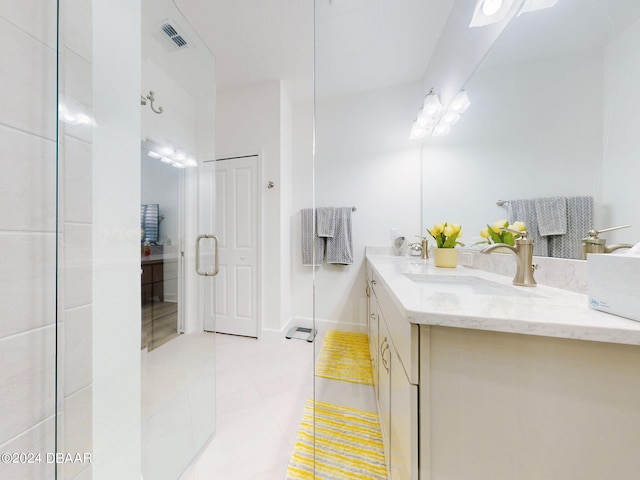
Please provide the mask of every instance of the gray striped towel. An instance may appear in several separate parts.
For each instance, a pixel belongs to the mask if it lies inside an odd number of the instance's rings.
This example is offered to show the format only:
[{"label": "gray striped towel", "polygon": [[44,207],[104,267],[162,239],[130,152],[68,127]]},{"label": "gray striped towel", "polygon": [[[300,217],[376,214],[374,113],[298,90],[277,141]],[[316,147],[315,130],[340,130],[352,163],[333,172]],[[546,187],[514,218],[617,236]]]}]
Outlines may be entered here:
[{"label": "gray striped towel", "polygon": [[565,235],[549,236],[549,255],[557,258],[582,259],[582,238],[586,237],[589,230],[593,229],[594,215],[594,199],[590,196],[567,197],[567,231]]},{"label": "gray striped towel", "polygon": [[301,229],[302,251],[302,264],[306,266],[320,266],[324,259],[324,254],[325,244],[324,239],[317,236],[315,226],[315,217],[313,209],[301,209]]},{"label": "gray striped towel", "polygon": [[317,235],[320,237],[333,237],[335,233],[336,227],[336,209],[333,207],[321,207],[316,210],[317,219],[316,217]]},{"label": "gray striped towel", "polygon": [[327,237],[327,262],[333,264],[339,264],[346,265],[353,264],[352,228],[351,215],[352,211],[352,207],[341,207],[335,209],[335,232],[333,237]]},{"label": "gray striped towel", "polygon": [[548,242],[546,237],[542,237],[539,232],[534,200],[530,199],[520,199],[518,200],[509,200],[508,206],[509,216],[509,222],[521,221],[525,223],[527,230],[529,239],[534,241],[534,246],[533,255],[548,256]]},{"label": "gray striped towel", "polygon": [[538,229],[541,236],[558,235],[564,235],[567,231],[567,199],[564,197],[543,197],[534,199]]}]

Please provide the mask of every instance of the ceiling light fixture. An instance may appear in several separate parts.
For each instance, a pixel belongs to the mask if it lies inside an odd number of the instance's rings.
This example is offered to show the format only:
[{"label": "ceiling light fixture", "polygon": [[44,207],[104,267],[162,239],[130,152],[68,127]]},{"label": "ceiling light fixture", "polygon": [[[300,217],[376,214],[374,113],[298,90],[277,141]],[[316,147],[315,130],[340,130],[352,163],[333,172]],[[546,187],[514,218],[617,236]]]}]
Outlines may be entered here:
[{"label": "ceiling light fixture", "polygon": [[476,7],[469,27],[479,27],[488,25],[498,23],[504,19],[514,5],[514,0],[477,0]]}]

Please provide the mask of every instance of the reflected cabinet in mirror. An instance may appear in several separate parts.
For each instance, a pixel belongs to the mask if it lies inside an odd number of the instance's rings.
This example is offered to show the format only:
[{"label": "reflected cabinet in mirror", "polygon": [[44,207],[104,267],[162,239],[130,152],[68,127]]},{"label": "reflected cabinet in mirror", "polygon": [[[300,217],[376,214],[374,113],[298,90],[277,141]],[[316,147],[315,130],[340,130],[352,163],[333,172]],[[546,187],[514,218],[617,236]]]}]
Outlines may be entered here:
[{"label": "reflected cabinet in mirror", "polygon": [[[523,13],[513,17],[461,88],[467,92],[472,104],[448,135],[427,137],[423,144],[423,229],[446,219],[463,225],[463,241],[468,245],[481,241],[480,229],[501,219],[525,221],[537,236],[539,247],[535,254],[582,259],[581,241],[591,231],[630,224],[630,227],[601,233],[607,244],[634,244],[640,241],[640,216],[638,191],[640,139],[638,135],[640,94],[635,86],[640,70],[640,57],[635,53],[640,43],[640,3],[633,0],[611,0],[606,2],[558,1],[553,7]],[[562,234],[572,253],[553,249]],[[557,231],[548,223],[563,222]],[[444,84],[451,79],[433,77]],[[449,21],[468,22],[451,17]]]}]

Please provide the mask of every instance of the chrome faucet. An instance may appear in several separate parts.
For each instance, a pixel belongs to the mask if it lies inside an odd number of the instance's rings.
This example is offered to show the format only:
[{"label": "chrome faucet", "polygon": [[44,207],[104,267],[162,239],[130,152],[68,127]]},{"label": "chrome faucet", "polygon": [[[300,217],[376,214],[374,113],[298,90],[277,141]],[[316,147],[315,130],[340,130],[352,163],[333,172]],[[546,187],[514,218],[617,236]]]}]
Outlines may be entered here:
[{"label": "chrome faucet", "polygon": [[537,285],[533,273],[537,266],[532,263],[533,251],[533,240],[527,239],[527,231],[518,231],[503,227],[500,228],[515,234],[519,234],[521,237],[514,240],[515,246],[510,245],[503,243],[494,243],[480,251],[484,254],[489,254],[497,250],[507,250],[512,253],[516,257],[517,265],[517,270],[513,282],[514,285],[532,287]]},{"label": "chrome faucet", "polygon": [[617,244],[606,246],[606,240],[598,237],[599,233],[630,227],[632,225],[624,225],[622,226],[614,227],[598,230],[589,230],[587,238],[582,239],[582,250],[583,254],[581,258],[586,259],[588,253],[610,253],[618,249],[625,248],[630,248],[634,246],[631,244]]},{"label": "chrome faucet", "polygon": [[428,241],[427,237],[416,235],[419,239],[420,237],[421,241],[420,243],[416,242],[410,244],[409,247],[418,249],[421,253],[421,258],[424,259],[428,259],[429,257],[428,246]]}]

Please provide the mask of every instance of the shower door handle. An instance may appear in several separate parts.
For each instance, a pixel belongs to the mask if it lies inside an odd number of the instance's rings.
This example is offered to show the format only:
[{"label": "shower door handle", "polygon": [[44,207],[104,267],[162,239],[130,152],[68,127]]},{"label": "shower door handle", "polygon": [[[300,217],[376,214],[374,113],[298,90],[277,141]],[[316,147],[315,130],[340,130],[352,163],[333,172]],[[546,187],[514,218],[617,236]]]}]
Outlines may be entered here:
[{"label": "shower door handle", "polygon": [[[216,235],[210,234],[201,234],[196,237],[196,243],[195,262],[196,274],[203,276],[213,276],[217,275],[219,271],[218,246],[218,239]],[[215,258],[213,271],[202,271],[200,268],[200,242],[204,239],[214,239],[214,254]]]}]

